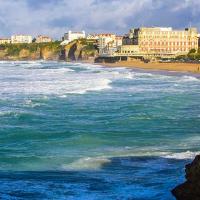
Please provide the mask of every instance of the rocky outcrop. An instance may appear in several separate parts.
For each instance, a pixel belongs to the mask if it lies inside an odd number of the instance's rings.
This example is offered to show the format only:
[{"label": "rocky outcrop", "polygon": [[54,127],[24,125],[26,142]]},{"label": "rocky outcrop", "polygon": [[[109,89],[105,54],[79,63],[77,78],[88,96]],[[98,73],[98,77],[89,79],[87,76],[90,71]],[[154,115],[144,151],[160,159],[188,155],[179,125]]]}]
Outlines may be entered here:
[{"label": "rocky outcrop", "polygon": [[76,60],[74,53],[76,50],[76,41],[70,43],[64,47],[65,53],[65,58],[67,61]]},{"label": "rocky outcrop", "polygon": [[191,164],[186,165],[186,171],[185,169],[186,175],[186,182],[178,186],[174,189],[173,188],[172,193],[176,198],[178,200],[200,200],[200,155],[198,155]]},{"label": "rocky outcrop", "polygon": [[5,46],[0,45],[0,60],[37,60],[41,59],[46,60],[63,60],[70,61],[87,60],[93,58],[98,55],[98,52],[95,45],[90,43],[87,43],[87,40],[82,39],[73,41],[64,47],[61,46],[59,42],[50,43],[44,44],[38,44],[34,43],[30,44],[15,44],[3,45]]},{"label": "rocky outcrop", "polygon": [[38,60],[42,59],[47,60],[58,60],[60,59],[60,55],[63,49],[59,41],[54,41],[56,42],[42,43],[32,43],[28,44],[24,43],[12,44],[0,44],[0,60]]},{"label": "rocky outcrop", "polygon": [[8,53],[7,49],[3,50],[0,50],[0,60],[41,60],[39,59],[48,60],[59,60],[60,56],[60,52],[54,50],[47,47],[42,47],[44,48],[38,48],[34,51],[30,51],[29,49],[23,49],[19,50],[19,53],[15,55],[14,53],[13,55]]},{"label": "rocky outcrop", "polygon": [[65,59],[68,61],[74,61],[83,60],[87,60],[92,57],[96,57],[98,55],[98,51],[94,46],[90,45],[87,44],[80,40],[75,40],[77,41],[74,41],[65,46]]},{"label": "rocky outcrop", "polygon": [[41,49],[40,48],[36,48],[38,49],[34,52],[31,52],[30,55],[31,60],[37,60],[41,59]]},{"label": "rocky outcrop", "polygon": [[0,50],[0,60],[3,60],[6,56],[6,52],[4,50]]},{"label": "rocky outcrop", "polygon": [[30,57],[30,51],[26,49],[22,49],[19,53],[19,58],[22,59],[26,59]]},{"label": "rocky outcrop", "polygon": [[76,45],[76,49],[74,53],[75,59],[75,60],[79,60],[82,59],[82,55],[81,54],[83,47],[84,49],[84,44],[83,46],[80,42],[77,42]]},{"label": "rocky outcrop", "polygon": [[59,60],[59,52],[55,51],[52,51],[54,50],[47,48],[49,47],[44,47],[46,48],[42,48],[41,51],[41,59],[46,60]]},{"label": "rocky outcrop", "polygon": [[85,45],[82,45],[80,41],[76,41],[72,42],[65,46],[65,57],[67,61],[77,61],[82,59],[81,52],[84,46]]}]

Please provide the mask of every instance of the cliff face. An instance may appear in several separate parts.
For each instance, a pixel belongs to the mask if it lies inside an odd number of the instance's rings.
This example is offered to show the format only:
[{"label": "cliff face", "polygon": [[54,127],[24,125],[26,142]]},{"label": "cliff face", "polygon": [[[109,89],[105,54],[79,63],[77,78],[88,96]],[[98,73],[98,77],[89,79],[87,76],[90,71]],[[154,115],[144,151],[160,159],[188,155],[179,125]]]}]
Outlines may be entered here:
[{"label": "cliff face", "polygon": [[6,56],[6,51],[4,50],[0,50],[0,60],[3,60]]},{"label": "cliff face", "polygon": [[200,200],[200,155],[195,158],[195,160],[190,164],[186,165],[186,171],[185,169],[186,175],[186,182],[178,186],[174,189],[173,188],[172,193],[176,198],[178,200]]},{"label": "cliff face", "polygon": [[89,58],[94,57],[98,55],[98,51],[96,47],[92,44],[89,44],[85,41],[79,40],[75,40],[77,41],[74,41],[65,46],[65,59],[68,61],[88,60]]},{"label": "cliff face", "polygon": [[59,60],[60,58],[60,53],[62,49],[59,42],[53,42],[51,43],[44,43],[39,44],[35,43],[27,44],[14,44],[0,45],[0,59],[3,60],[37,60],[41,59],[48,60]]},{"label": "cliff face", "polygon": [[16,44],[0,45],[0,60],[37,60],[41,59],[46,60],[63,60],[70,61],[87,60],[93,58],[98,55],[97,47],[93,45],[95,44],[87,43],[87,40],[81,39],[80,40],[76,40],[70,43],[64,47],[61,47],[59,42],[48,43],[44,44],[39,44],[35,43],[29,44]]},{"label": "cliff face", "polygon": [[42,48],[41,51],[41,59],[48,60],[59,60],[59,52],[55,51],[52,51],[54,50],[47,48],[49,47],[44,47],[46,48]]},{"label": "cliff face", "polygon": [[75,57],[74,52],[75,54],[76,48],[76,42],[75,41],[70,43],[64,47],[65,55],[65,59],[68,61],[72,60],[76,60]]},{"label": "cliff face", "polygon": [[37,60],[41,58],[40,54],[40,50],[39,47],[36,51],[32,52],[31,53],[28,49],[24,49],[20,50],[19,55],[17,56],[19,60]]}]

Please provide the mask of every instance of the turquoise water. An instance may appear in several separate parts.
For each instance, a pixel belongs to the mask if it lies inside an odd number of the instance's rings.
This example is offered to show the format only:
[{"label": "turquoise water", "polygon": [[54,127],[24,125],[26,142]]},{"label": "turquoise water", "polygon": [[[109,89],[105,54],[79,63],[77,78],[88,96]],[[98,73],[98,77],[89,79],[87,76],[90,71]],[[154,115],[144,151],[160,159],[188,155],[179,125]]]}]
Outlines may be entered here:
[{"label": "turquoise water", "polygon": [[103,199],[126,200],[169,200],[174,199],[169,191],[184,180],[184,167],[200,150],[200,79],[190,74],[179,74],[172,72],[152,72],[122,68],[107,68],[87,64],[37,61],[39,62],[0,62],[0,199],[18,200],[33,199],[75,199],[98,200]]}]

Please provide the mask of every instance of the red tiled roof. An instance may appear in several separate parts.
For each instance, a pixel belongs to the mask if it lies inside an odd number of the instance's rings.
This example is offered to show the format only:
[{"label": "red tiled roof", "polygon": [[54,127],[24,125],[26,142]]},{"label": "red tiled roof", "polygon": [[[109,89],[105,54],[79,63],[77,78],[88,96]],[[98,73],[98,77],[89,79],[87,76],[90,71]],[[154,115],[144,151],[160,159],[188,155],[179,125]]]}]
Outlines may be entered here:
[{"label": "red tiled roof", "polygon": [[111,36],[116,34],[110,33],[102,33],[100,34],[96,34],[99,36]]}]

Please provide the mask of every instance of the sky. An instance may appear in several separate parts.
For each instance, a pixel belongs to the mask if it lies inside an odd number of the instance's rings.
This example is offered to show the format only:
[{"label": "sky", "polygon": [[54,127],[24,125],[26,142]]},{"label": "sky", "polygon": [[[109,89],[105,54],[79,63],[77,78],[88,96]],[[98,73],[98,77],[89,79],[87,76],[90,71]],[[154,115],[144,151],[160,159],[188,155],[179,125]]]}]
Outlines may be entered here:
[{"label": "sky", "polygon": [[88,33],[101,33],[99,32],[122,34],[127,33],[130,28],[144,26],[158,26],[171,27],[181,29],[190,26],[195,26],[200,29],[200,0],[0,0],[0,37],[7,37],[13,34],[29,34],[36,36],[39,34],[43,34],[48,35],[57,39],[61,38],[64,32],[71,30],[75,31],[84,30]]}]

